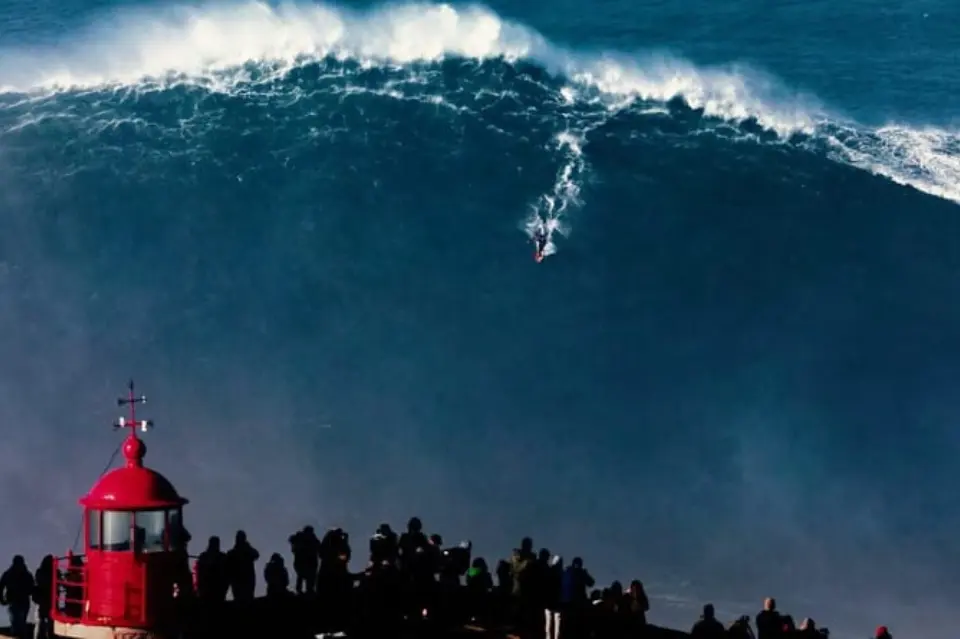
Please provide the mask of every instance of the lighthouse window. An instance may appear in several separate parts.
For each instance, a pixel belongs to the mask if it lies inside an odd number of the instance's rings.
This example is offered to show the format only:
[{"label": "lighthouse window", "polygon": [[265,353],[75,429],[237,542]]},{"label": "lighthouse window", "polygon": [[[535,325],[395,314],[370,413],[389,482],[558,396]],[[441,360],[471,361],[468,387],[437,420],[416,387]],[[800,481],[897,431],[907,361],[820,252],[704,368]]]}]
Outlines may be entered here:
[{"label": "lighthouse window", "polygon": [[137,531],[137,535],[142,538],[137,540],[140,552],[148,553],[153,552],[164,552],[164,532],[166,524],[165,515],[167,514],[162,510],[156,511],[142,511],[134,513],[134,520]]},{"label": "lighthouse window", "polygon": [[102,549],[108,551],[126,551],[131,550],[131,513],[122,511],[103,511],[101,535]]},{"label": "lighthouse window", "polygon": [[88,521],[88,539],[89,547],[94,550],[100,550],[100,511],[90,511],[87,513]]}]

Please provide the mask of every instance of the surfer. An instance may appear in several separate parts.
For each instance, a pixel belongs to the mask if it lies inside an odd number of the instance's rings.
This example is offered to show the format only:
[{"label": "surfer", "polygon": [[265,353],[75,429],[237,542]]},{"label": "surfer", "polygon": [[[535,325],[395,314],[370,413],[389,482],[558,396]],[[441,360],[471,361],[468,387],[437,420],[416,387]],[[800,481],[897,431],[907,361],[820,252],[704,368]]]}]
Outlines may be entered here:
[{"label": "surfer", "polygon": [[545,256],[544,252],[546,248],[548,240],[548,236],[546,230],[543,226],[539,226],[534,233],[533,239],[535,246],[535,251],[534,255],[536,263],[542,262]]}]

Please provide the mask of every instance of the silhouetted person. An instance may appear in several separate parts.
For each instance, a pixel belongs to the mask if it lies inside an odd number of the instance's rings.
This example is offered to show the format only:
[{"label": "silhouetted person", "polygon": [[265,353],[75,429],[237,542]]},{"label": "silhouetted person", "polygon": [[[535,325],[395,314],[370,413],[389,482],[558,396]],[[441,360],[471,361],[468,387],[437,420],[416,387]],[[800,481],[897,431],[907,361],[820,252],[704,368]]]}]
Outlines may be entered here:
[{"label": "silhouetted person", "polygon": [[466,575],[471,565],[472,541],[462,541],[456,547],[444,549],[438,544],[434,546],[438,548],[438,567],[439,583],[445,588],[454,592],[461,584],[461,577]]},{"label": "silhouetted person", "polygon": [[[351,551],[348,534],[340,528],[332,528],[326,533],[320,544],[319,554],[320,558],[321,572],[328,568],[339,569],[339,564],[350,561]],[[325,566],[328,562],[331,566]]]},{"label": "silhouetted person", "polygon": [[531,593],[533,597],[532,606],[536,608],[537,614],[539,617],[538,622],[542,624],[544,621],[544,615],[547,608],[546,583],[549,566],[552,556],[551,552],[546,548],[541,548],[534,563],[532,575]]},{"label": "silhouetted person", "polygon": [[565,639],[575,639],[583,634],[588,604],[588,590],[596,584],[593,578],[584,568],[582,558],[576,556],[568,567],[564,570],[561,581],[560,596],[561,622]]},{"label": "silhouetted person", "polygon": [[626,635],[627,619],[625,601],[622,584],[618,581],[613,581],[609,587],[603,589],[599,600],[592,609],[591,624],[598,637],[605,637],[618,638]]},{"label": "silhouetted person", "polygon": [[879,626],[876,630],[875,635],[875,639],[893,639],[886,626]]},{"label": "silhouetted person", "polygon": [[356,592],[359,612],[356,629],[360,637],[384,637],[392,635],[397,623],[401,620],[402,604],[400,597],[403,587],[396,562],[390,559],[390,554],[379,555],[379,561],[370,563],[367,568]]},{"label": "silhouetted person", "polygon": [[282,597],[288,593],[290,578],[282,556],[278,553],[273,553],[264,568],[264,581],[266,585],[266,597],[271,598]]},{"label": "silhouetted person", "polygon": [[791,635],[796,632],[796,628],[794,620],[792,616],[788,615],[781,615],[781,633],[784,635]]},{"label": "silhouetted person", "polygon": [[207,549],[199,555],[196,566],[197,574],[197,594],[199,599],[208,605],[224,601],[230,584],[227,569],[227,558],[221,549],[220,538],[212,535],[209,539]]},{"label": "silhouetted person", "polygon": [[478,557],[472,560],[471,566],[467,573],[466,586],[470,592],[478,594],[488,594],[494,589],[493,579],[490,573],[485,558]]},{"label": "silhouetted person", "polygon": [[170,549],[176,551],[187,551],[192,536],[179,518],[172,518],[165,531]]},{"label": "silhouetted person", "polygon": [[595,584],[594,579],[584,567],[582,558],[576,556],[570,565],[564,572],[561,583],[561,603],[567,606],[573,605],[584,606],[588,600],[588,592]]},{"label": "silhouetted person", "polygon": [[289,538],[294,559],[294,570],[296,577],[295,590],[297,594],[305,593],[310,594],[315,593],[320,560],[320,541],[317,537],[313,527],[308,525]]},{"label": "silhouetted person", "polygon": [[400,567],[402,571],[409,574],[413,571],[414,564],[417,562],[418,556],[427,545],[428,541],[426,535],[423,533],[421,520],[417,517],[412,517],[407,524],[407,531],[401,534],[398,544]]},{"label": "silhouetted person", "polygon": [[452,623],[464,621],[470,613],[471,607],[467,594],[463,589],[462,580],[471,569],[472,549],[472,541],[465,540],[450,548],[442,548],[442,540],[439,536],[435,538],[431,543],[437,563],[438,578],[434,589],[434,597],[433,606],[443,617],[442,623]]},{"label": "silhouetted person", "polygon": [[626,606],[625,613],[629,615],[629,619],[628,623],[632,632],[643,632],[646,628],[647,622],[646,615],[649,610],[649,601],[644,588],[642,582],[638,580],[633,580],[627,593],[625,602]]},{"label": "silhouetted person", "polygon": [[439,534],[431,534],[428,538],[427,545],[418,552],[413,571],[414,577],[414,589],[418,602],[418,607],[429,610],[435,606],[438,593],[437,582],[437,577],[441,570],[443,551],[443,540]]},{"label": "silhouetted person", "polygon": [[526,595],[529,596],[529,591],[534,574],[535,564],[536,558],[533,552],[533,542],[531,538],[527,537],[522,540],[520,548],[514,550],[510,561],[513,590],[513,596],[520,598]]},{"label": "silhouetted person", "polygon": [[185,600],[194,594],[190,568],[190,560],[188,547],[192,537],[179,518],[172,517],[164,530],[165,542],[171,553],[175,554],[178,558],[179,571],[175,579],[175,585],[177,597]]},{"label": "silhouetted person", "polygon": [[783,620],[776,608],[776,600],[771,597],[764,600],[764,608],[756,617],[757,639],[780,639],[783,634]]},{"label": "silhouetted person", "polygon": [[561,624],[561,590],[564,571],[562,558],[558,555],[550,558],[543,570],[541,586],[542,590],[542,600],[544,605],[545,623],[545,639],[559,639]]},{"label": "silhouetted person", "polygon": [[493,580],[485,560],[481,556],[473,560],[466,577],[466,589],[468,602],[469,620],[476,620],[489,621],[492,603],[491,599],[494,587]]},{"label": "silhouetted person", "polygon": [[53,555],[46,555],[42,560],[34,575],[35,586],[33,594],[33,600],[37,607],[36,639],[53,639],[53,627],[51,618],[52,602],[52,590],[54,563]]},{"label": "silhouetted person", "polygon": [[753,630],[750,625],[750,617],[747,615],[742,615],[730,625],[727,631],[727,635],[728,639],[756,639]]},{"label": "silhouetted person", "polygon": [[347,533],[339,528],[329,529],[320,544],[320,554],[321,560],[317,586],[318,596],[322,598],[330,613],[329,619],[331,623],[341,623],[352,594],[354,579],[348,568],[351,555],[351,550]]},{"label": "silhouetted person", "polygon": [[513,592],[513,581],[511,564],[506,560],[500,560],[497,565],[496,570],[497,583],[495,591],[498,597],[501,601],[501,605],[511,597]]},{"label": "silhouetted person", "polygon": [[817,628],[815,621],[811,618],[805,618],[802,622],[795,636],[805,639],[820,639],[821,634]]},{"label": "silhouetted person", "polygon": [[699,620],[693,626],[690,633],[691,639],[723,639],[726,634],[726,630],[721,623],[715,617],[715,610],[713,604],[706,604],[703,608],[703,612]]},{"label": "silhouetted person", "polygon": [[10,566],[0,577],[0,604],[7,606],[9,614],[11,634],[15,637],[25,637],[27,630],[26,623],[30,608],[35,586],[34,578],[27,567],[24,558],[20,555],[15,555]]},{"label": "silhouetted person", "polygon": [[378,566],[384,562],[396,564],[399,552],[398,545],[398,537],[387,523],[382,523],[371,538],[369,543],[370,555],[370,562]]},{"label": "silhouetted person", "polygon": [[255,562],[259,559],[259,552],[250,544],[244,531],[240,530],[236,533],[234,547],[226,554],[226,563],[229,581],[234,600],[240,602],[249,602],[254,599],[256,576]]},{"label": "silhouetted person", "polygon": [[537,574],[536,557],[533,552],[533,540],[527,536],[521,542],[520,548],[514,550],[510,563],[511,567],[513,606],[515,621],[522,634],[530,634],[536,626],[539,613],[536,597],[536,578]]}]

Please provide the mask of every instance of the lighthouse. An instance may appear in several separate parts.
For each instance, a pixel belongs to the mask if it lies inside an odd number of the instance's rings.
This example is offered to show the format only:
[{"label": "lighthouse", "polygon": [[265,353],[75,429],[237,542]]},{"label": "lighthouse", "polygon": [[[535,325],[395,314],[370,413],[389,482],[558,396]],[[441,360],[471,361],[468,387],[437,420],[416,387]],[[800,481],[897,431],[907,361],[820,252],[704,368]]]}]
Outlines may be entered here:
[{"label": "lighthouse", "polygon": [[52,617],[56,636],[89,639],[167,639],[177,633],[176,592],[188,577],[182,507],[188,502],[163,475],[144,466],[145,444],[137,435],[137,429],[146,432],[152,425],[152,421],[137,419],[136,406],[146,402],[145,396],[135,396],[132,380],[127,397],[118,399],[118,405],[129,407],[129,418],[121,417],[113,427],[129,431],[120,448],[126,463],[105,474],[79,502],[83,509],[83,553],[59,558],[54,573]]}]

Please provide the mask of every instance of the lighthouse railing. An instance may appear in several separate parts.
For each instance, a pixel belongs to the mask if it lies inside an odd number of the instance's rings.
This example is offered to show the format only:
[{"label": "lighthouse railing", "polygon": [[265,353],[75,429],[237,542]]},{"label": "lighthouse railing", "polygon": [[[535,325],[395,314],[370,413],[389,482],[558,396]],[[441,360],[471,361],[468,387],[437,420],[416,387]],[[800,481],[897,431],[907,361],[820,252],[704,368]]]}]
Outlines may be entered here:
[{"label": "lighthouse railing", "polygon": [[85,556],[71,554],[54,558],[52,581],[52,596],[51,617],[56,620],[68,623],[75,623],[85,619],[87,611],[87,588]]},{"label": "lighthouse railing", "polygon": [[[112,620],[91,616],[88,584],[88,567],[85,555],[68,553],[66,556],[54,557],[51,585],[51,618],[58,622],[72,624],[83,623],[100,624]],[[131,588],[127,592],[135,597],[138,604],[126,606],[126,621],[136,622],[145,619],[149,605],[146,578],[144,574],[140,584],[130,584]],[[190,599],[196,593],[196,564],[199,557],[188,554],[185,558],[188,563],[190,575],[175,581],[171,595],[174,600]]]}]

